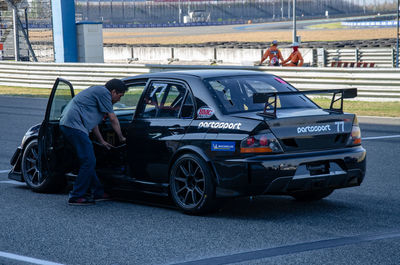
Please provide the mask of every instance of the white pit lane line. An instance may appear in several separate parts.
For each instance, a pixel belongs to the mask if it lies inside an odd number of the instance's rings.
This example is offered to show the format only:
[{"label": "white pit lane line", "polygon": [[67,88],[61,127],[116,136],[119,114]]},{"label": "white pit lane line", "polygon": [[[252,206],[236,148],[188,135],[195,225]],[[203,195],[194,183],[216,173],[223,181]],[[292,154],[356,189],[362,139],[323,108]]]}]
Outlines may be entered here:
[{"label": "white pit lane line", "polygon": [[18,185],[22,185],[20,186],[26,185],[25,182],[20,182],[13,180],[6,180],[4,181],[0,181],[0,184],[9,184]]},{"label": "white pit lane line", "polygon": [[383,139],[398,138],[400,138],[400,135],[389,135],[387,136],[368,137],[363,137],[362,140],[370,140]]},{"label": "white pit lane line", "polygon": [[52,262],[29,257],[19,255],[11,253],[5,252],[0,251],[0,257],[1,257],[13,260],[21,261],[27,263],[33,264],[48,265],[62,265],[64,264]]}]

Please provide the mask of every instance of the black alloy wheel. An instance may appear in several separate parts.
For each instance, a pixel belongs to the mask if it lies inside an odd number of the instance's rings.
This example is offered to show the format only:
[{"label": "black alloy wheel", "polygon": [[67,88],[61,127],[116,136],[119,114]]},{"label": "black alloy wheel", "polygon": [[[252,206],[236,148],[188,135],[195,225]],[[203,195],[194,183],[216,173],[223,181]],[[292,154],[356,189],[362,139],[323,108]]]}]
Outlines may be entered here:
[{"label": "black alloy wheel", "polygon": [[44,180],[41,175],[38,165],[38,143],[36,139],[29,142],[24,151],[21,164],[21,170],[25,181],[29,187],[34,188],[39,187],[43,184]]},{"label": "black alloy wheel", "polygon": [[204,160],[193,154],[184,154],[176,160],[172,167],[170,175],[170,191],[175,204],[186,213],[195,214],[205,213],[206,212],[215,209],[215,189],[212,180],[212,176],[209,167]]},{"label": "black alloy wheel", "polygon": [[39,153],[38,142],[36,138],[27,144],[24,150],[21,163],[21,171],[24,179],[28,187],[30,187],[33,191],[38,192],[56,192],[60,190],[60,188],[65,186],[64,179],[55,177],[55,176],[51,177],[43,176],[39,167]]}]

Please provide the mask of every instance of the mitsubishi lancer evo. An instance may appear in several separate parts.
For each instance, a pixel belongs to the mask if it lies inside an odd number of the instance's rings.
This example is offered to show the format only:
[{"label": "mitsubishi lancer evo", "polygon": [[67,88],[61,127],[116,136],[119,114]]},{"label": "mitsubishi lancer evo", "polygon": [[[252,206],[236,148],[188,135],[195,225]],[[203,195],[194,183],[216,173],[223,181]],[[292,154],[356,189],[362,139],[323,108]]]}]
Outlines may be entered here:
[{"label": "mitsubishi lancer evo", "polygon": [[[97,160],[97,173],[107,189],[112,191],[125,190],[170,196],[178,208],[187,213],[198,214],[215,209],[221,198],[270,194],[289,195],[299,200],[317,200],[327,197],[336,189],[361,185],[364,178],[366,166],[366,151],[361,145],[361,134],[356,115],[343,112],[343,99],[357,97],[357,89],[328,89],[300,91],[278,76],[254,71],[228,70],[194,70],[190,71],[152,73],[123,79],[129,90],[121,101],[113,106],[119,119],[123,133],[127,139],[126,144],[119,143],[107,118],[99,125],[102,136],[116,147],[109,150],[100,145],[92,138]],[[64,108],[74,95],[74,90],[69,81],[58,78],[55,83],[49,99],[43,122],[29,129],[11,160],[13,168],[8,178],[25,182],[33,190],[39,192],[54,192],[64,187],[69,179],[73,181],[79,167],[75,154],[60,132],[59,119]],[[315,95],[332,98],[330,107],[322,108],[312,100]]]}]

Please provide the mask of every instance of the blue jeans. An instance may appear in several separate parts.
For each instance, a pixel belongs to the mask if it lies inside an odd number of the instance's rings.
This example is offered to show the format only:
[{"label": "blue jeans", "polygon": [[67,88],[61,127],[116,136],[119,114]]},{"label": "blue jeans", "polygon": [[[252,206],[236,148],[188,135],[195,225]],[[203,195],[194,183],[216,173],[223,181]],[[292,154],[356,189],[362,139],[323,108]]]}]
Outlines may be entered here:
[{"label": "blue jeans", "polygon": [[78,175],[73,185],[73,189],[70,193],[69,198],[79,198],[84,197],[88,191],[92,192],[94,197],[99,197],[103,196],[104,191],[103,187],[98,178],[95,170],[96,166],[96,160],[94,152],[93,145],[88,135],[80,130],[60,125],[60,128],[63,134],[69,143],[71,143],[75,150],[79,160],[80,167]]}]

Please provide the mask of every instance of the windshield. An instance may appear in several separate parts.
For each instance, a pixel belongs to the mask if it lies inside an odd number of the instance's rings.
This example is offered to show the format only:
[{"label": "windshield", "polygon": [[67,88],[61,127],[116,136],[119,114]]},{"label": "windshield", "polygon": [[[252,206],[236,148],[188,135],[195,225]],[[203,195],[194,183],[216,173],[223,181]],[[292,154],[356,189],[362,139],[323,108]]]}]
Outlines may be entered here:
[{"label": "windshield", "polygon": [[[296,91],[298,90],[283,80],[275,76],[265,75],[255,75],[251,76],[219,77],[215,78],[205,79],[204,81],[207,87],[216,98],[219,106],[223,113],[227,114],[243,112],[263,111],[265,103],[253,103],[253,94],[256,93],[281,92]],[[277,108],[280,109],[305,108],[319,108],[310,99],[302,95],[289,95],[285,96],[278,96]]]}]

